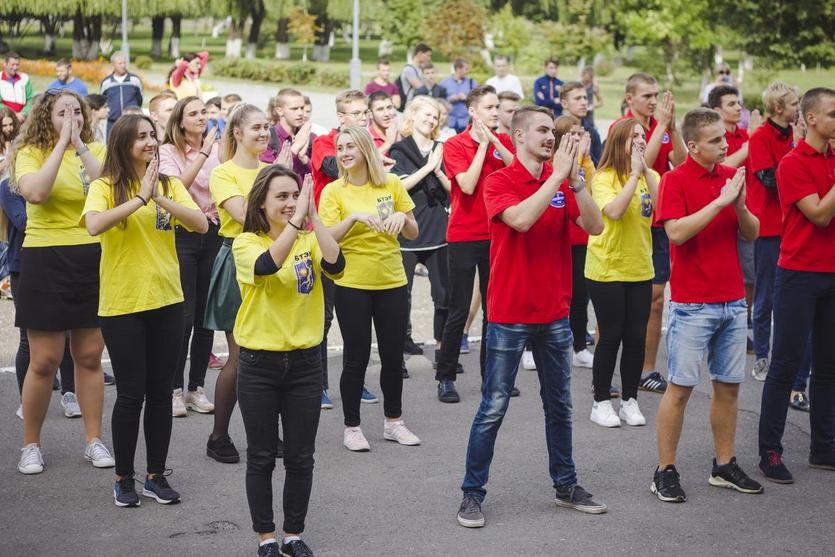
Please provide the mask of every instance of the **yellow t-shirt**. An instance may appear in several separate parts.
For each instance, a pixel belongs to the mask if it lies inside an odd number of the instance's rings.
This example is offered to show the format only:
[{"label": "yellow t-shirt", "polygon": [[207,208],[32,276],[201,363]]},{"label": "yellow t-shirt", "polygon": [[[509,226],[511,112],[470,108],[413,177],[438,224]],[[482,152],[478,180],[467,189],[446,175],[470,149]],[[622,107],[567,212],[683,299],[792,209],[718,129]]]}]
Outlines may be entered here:
[{"label": "yellow t-shirt", "polygon": [[[650,229],[653,211],[651,196],[645,178],[641,176],[626,211],[620,220],[611,220],[603,213],[604,229],[603,234],[589,237],[585,271],[586,278],[601,282],[633,282],[649,280],[655,276],[652,261],[652,242]],[[592,197],[601,210],[619,194],[623,187],[612,167],[596,172],[592,182],[591,189]],[[658,174],[651,170],[658,181]],[[623,177],[624,185],[628,177]]]},{"label": "yellow t-shirt", "polygon": [[299,234],[288,256],[277,272],[271,275],[255,275],[255,262],[274,242],[265,233],[242,233],[235,239],[232,249],[242,300],[234,325],[235,340],[240,346],[254,350],[287,351],[314,347],[322,342],[324,330],[324,301],[321,280],[321,252],[314,233]]},{"label": "yellow t-shirt", "polygon": [[[179,263],[175,247],[175,234],[174,227],[177,222],[171,214],[150,200],[148,204],[132,213],[127,219],[127,225],[124,229],[118,224],[101,234],[101,246],[99,315],[104,317],[129,314],[164,307],[184,300],[180,282]],[[109,179],[98,179],[92,183],[80,220],[83,227],[86,214],[91,211],[102,212],[114,207],[112,188]],[[180,180],[171,177],[168,198],[183,206],[194,209],[199,209]]]},{"label": "yellow t-shirt", "polygon": [[[84,227],[79,225],[79,219],[91,181],[80,159],[72,148],[65,152],[50,195],[44,203],[38,204],[26,203],[27,221],[23,247],[70,246],[99,243],[99,238],[91,237]],[[27,174],[38,172],[51,153],[32,146],[25,146],[17,154],[15,164],[15,176],[16,180]],[[104,162],[106,147],[100,143],[91,143],[87,146],[99,162]]]},{"label": "yellow t-shirt", "polygon": [[230,160],[213,169],[210,175],[209,187],[212,198],[217,208],[220,221],[219,235],[226,238],[236,238],[242,231],[242,224],[235,221],[221,205],[227,200],[240,195],[246,200],[257,176],[261,169],[268,164],[260,162],[258,168],[252,169],[243,168]]},{"label": "yellow t-shirt", "polygon": [[[346,260],[346,267],[342,278],[335,281],[339,286],[370,290],[379,290],[399,287],[407,284],[398,240],[396,236],[374,231],[362,223],[355,223],[339,244]],[[359,186],[348,184],[341,178],[324,187],[318,211],[325,226],[332,226],[342,221],[351,213],[360,212],[378,215],[383,221],[394,212],[410,212],[415,205],[400,179],[388,173],[385,186],[376,188],[370,184]]]}]

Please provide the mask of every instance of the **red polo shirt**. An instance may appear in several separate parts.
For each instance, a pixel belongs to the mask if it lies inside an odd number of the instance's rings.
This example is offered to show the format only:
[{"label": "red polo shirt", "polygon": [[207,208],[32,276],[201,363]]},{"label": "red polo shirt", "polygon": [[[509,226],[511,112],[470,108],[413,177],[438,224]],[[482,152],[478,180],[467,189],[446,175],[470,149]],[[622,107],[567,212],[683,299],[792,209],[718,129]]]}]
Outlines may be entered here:
[{"label": "red polo shirt", "polygon": [[[470,126],[465,131],[449,139],[444,145],[443,160],[446,173],[451,182],[451,210],[447,232],[447,242],[479,241],[489,240],[488,219],[483,197],[483,185],[486,177],[505,166],[498,149],[492,145],[488,146],[480,174],[473,195],[463,193],[454,176],[467,171],[477,152],[479,146],[470,135]],[[515,149],[509,136],[498,132],[497,136],[503,145],[515,154]]]},{"label": "red polo shirt", "polygon": [[780,255],[778,261],[778,266],[787,270],[835,273],[835,219],[826,227],[817,226],[807,219],[795,203],[810,195],[816,194],[822,199],[835,185],[835,152],[828,146],[825,154],[817,151],[801,139],[796,147],[780,161],[777,172],[778,188],[784,217],[782,223]]},{"label": "red polo shirt", "polygon": [[533,177],[522,163],[515,158],[510,165],[491,174],[484,182],[484,203],[490,219],[490,280],[487,297],[487,309],[490,322],[536,324],[548,323],[568,316],[572,290],[572,269],[569,225],[578,219],[579,211],[574,195],[568,187],[567,181],[563,183],[549,206],[532,227],[526,232],[518,232],[503,222],[501,218],[502,211],[523,201],[536,192],[552,173],[551,165],[545,162],[540,178]]},{"label": "red polo shirt", "polygon": [[[745,143],[749,141],[749,137],[747,131],[739,126],[737,126],[734,132],[726,130],[725,137],[728,144],[728,148],[727,155],[729,156],[740,150]],[[743,165],[747,164],[747,158],[745,163]]]},{"label": "red polo shirt", "polygon": [[777,189],[766,189],[756,176],[756,172],[772,168],[776,170],[780,161],[793,148],[793,135],[790,127],[787,134],[776,127],[772,120],[768,119],[765,123],[757,128],[750,137],[746,173],[746,181],[747,195],[750,199],[749,205],[752,211],[760,219],[760,237],[775,237],[780,236],[783,216]]},{"label": "red polo shirt", "polygon": [[[738,219],[733,205],[725,208],[700,232],[679,247],[670,241],[671,259],[671,297],[673,302],[688,303],[718,303],[736,300],[744,297],[743,277],[738,257],[737,244]],[[659,201],[656,217],[658,223],[687,216],[696,213],[717,198],[726,181],[734,176],[736,169],[718,164],[710,172],[688,155],[685,162],[663,176],[661,180]]]},{"label": "red polo shirt", "polygon": [[336,154],[335,139],[338,129],[332,129],[329,134],[317,137],[313,142],[311,160],[315,202],[318,206],[322,191],[326,185],[335,180],[322,171],[322,165],[325,158]]},{"label": "red polo shirt", "polygon": [[383,136],[379,135],[375,128],[373,124],[368,124],[368,130],[374,142],[375,148],[378,148],[385,143],[385,139]]}]

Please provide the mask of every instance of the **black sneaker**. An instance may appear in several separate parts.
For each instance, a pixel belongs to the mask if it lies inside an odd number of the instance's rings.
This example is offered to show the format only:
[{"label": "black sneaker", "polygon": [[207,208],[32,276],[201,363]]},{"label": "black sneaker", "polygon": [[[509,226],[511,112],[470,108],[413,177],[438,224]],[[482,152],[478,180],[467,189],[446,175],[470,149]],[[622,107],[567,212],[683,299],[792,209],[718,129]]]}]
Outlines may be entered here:
[{"label": "black sneaker", "polygon": [[736,457],[732,457],[729,463],[721,466],[717,465],[716,460],[713,458],[713,466],[711,474],[709,478],[709,484],[713,486],[726,488],[735,490],[741,493],[752,494],[760,494],[764,491],[762,485],[752,479],[741,469],[737,463]]},{"label": "black sneaker", "polygon": [[157,474],[150,478],[146,478],[143,489],[142,495],[154,499],[161,504],[175,504],[180,502],[180,494],[169,485],[166,478],[163,474]]},{"label": "black sneaker", "polygon": [[686,495],[680,484],[680,477],[674,465],[670,464],[662,471],[657,467],[655,472],[653,481],[650,487],[650,491],[657,496],[658,499],[665,502],[680,503],[686,502]]},{"label": "black sneaker", "polygon": [[135,490],[135,479],[131,476],[127,476],[122,479],[115,482],[113,492],[115,505],[121,507],[137,507],[141,505],[141,502]]},{"label": "black sneaker", "polygon": [[210,437],[207,443],[207,447],[206,452],[208,456],[221,463],[236,463],[240,461],[240,456],[232,441],[228,434],[226,434],[214,440]]},{"label": "black sneaker", "polygon": [[299,540],[293,540],[287,543],[282,543],[280,551],[280,555],[287,557],[315,557],[312,551],[302,540],[298,539]]},{"label": "black sneaker", "polygon": [[810,454],[809,461],[809,466],[816,469],[835,470],[835,448],[828,453],[824,453],[819,455]]},{"label": "black sneaker", "polygon": [[410,378],[410,375],[405,365],[405,362],[401,362],[401,377],[404,379]]},{"label": "black sneaker", "polygon": [[510,396],[513,397],[518,397],[520,396],[520,392],[518,388],[514,386],[511,391]]},{"label": "black sneaker", "polygon": [[465,495],[460,506],[457,516],[457,520],[460,525],[469,528],[479,528],[484,526],[485,522],[485,518],[481,506],[481,500],[471,495]]},{"label": "black sneaker", "polygon": [[460,362],[456,364],[456,374],[463,374],[465,371],[462,364]]},{"label": "black sneaker", "polygon": [[438,383],[438,398],[440,402],[449,403],[456,403],[460,402],[460,397],[455,388],[454,382],[445,379]]},{"label": "black sneaker", "polygon": [[422,355],[424,352],[423,348],[417,345],[413,339],[409,336],[407,336],[404,346],[404,353],[412,355]]},{"label": "black sneaker", "polygon": [[555,502],[557,506],[575,509],[581,512],[592,514],[599,514],[607,512],[607,507],[605,504],[596,502],[592,499],[593,496],[576,483],[574,486],[564,488],[558,487],[555,488],[556,495]]},{"label": "black sneaker", "polygon": [[105,372],[104,374],[103,372],[104,380],[104,384],[107,385],[114,385],[115,383],[115,377],[112,375]]},{"label": "black sneaker", "polygon": [[639,384],[639,390],[642,390],[657,393],[664,393],[667,388],[667,382],[659,372],[654,371],[642,377]]},{"label": "black sneaker", "polygon": [[794,482],[792,474],[784,464],[780,453],[774,450],[769,450],[760,458],[759,467],[766,479],[772,482],[782,484],[790,484]]},{"label": "black sneaker", "polygon": [[260,545],[257,553],[258,557],[280,557],[282,554],[280,550],[279,546],[277,542],[271,542],[267,544]]}]

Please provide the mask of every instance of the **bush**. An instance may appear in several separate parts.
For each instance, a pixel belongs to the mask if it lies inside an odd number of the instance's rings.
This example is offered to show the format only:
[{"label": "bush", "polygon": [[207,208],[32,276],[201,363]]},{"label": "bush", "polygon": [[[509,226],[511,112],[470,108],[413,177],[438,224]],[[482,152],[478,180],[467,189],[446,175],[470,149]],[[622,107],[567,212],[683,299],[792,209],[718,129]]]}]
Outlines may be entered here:
[{"label": "bush", "polygon": [[[96,86],[106,77],[111,73],[111,68],[110,64],[103,60],[89,61],[82,61],[72,60],[73,75],[77,78],[87,83]],[[21,61],[21,66],[20,70],[31,75],[48,76],[55,78],[55,62],[45,59],[30,60],[26,59]]]},{"label": "bush", "polygon": [[616,68],[616,64],[612,61],[608,59],[602,59],[594,66],[595,76],[600,77],[605,77],[613,73]]},{"label": "bush", "polygon": [[334,70],[325,67],[320,68],[314,63],[307,63],[303,62],[291,63],[272,60],[248,59],[220,59],[212,62],[213,75],[239,79],[291,84],[295,86],[307,85],[313,83],[328,87],[347,88],[349,81],[346,71]]},{"label": "bush", "polygon": [[317,75],[317,69],[313,64],[301,62],[293,64],[287,67],[287,79],[293,84],[303,85],[311,83]]},{"label": "bush", "polygon": [[317,80],[320,85],[328,87],[345,88],[349,87],[349,77],[345,71],[339,71],[323,68],[318,71]]},{"label": "bush", "polygon": [[151,57],[144,55],[138,55],[133,61],[134,66],[139,69],[150,69],[152,65],[153,61]]}]

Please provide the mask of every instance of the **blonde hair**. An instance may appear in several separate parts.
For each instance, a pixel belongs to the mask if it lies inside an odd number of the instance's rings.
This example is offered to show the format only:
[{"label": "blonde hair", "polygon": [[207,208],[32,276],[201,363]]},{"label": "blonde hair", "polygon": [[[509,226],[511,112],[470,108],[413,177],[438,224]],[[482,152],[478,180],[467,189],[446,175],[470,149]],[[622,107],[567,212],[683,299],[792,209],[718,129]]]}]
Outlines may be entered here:
[{"label": "blonde hair", "polygon": [[368,103],[368,98],[362,91],[356,90],[347,90],[338,95],[335,100],[336,108],[337,112],[343,112],[347,103],[354,101],[363,101]]},{"label": "blonde hair", "polygon": [[[387,174],[383,165],[381,156],[375,147],[374,142],[369,132],[366,128],[358,126],[348,126],[340,130],[334,139],[335,143],[338,144],[339,138],[344,135],[349,135],[359,150],[365,160],[368,172],[369,182],[373,187],[385,187]],[[339,170],[339,177],[347,183],[347,171],[342,165],[340,158],[337,156],[337,163]]]},{"label": "blonde hair", "polygon": [[771,83],[763,92],[762,97],[763,105],[767,113],[774,116],[779,108],[785,108],[785,101],[786,97],[792,94],[798,97],[798,89],[782,81],[778,80]]},{"label": "blonde hair", "polygon": [[429,137],[434,140],[440,135],[440,127],[441,105],[432,98],[428,96],[421,95],[414,98],[409,105],[405,109],[403,122],[401,128],[401,134],[404,138],[413,134],[415,116],[418,111],[427,106],[436,110],[438,114],[438,120]]},{"label": "blonde hair", "polygon": [[222,136],[220,150],[222,163],[232,159],[236,153],[237,149],[237,141],[234,136],[234,130],[242,128],[249,116],[254,113],[258,113],[265,114],[262,110],[254,105],[242,103],[235,106],[229,114],[227,123]]}]

